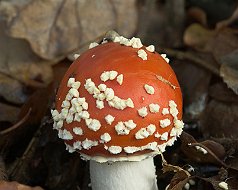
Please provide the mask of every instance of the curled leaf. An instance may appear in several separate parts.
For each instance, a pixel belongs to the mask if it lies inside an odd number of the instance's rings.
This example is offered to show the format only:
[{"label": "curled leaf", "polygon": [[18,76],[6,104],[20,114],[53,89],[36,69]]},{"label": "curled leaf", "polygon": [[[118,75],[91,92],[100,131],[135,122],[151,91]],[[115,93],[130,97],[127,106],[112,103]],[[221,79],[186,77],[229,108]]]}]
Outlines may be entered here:
[{"label": "curled leaf", "polygon": [[211,140],[207,140],[200,143],[196,142],[196,140],[190,135],[184,132],[183,132],[181,136],[181,139],[182,143],[181,148],[185,155],[192,160],[201,163],[209,163],[216,164],[224,166],[227,165],[221,160],[224,159],[225,154],[225,150],[223,146],[220,144],[216,142]]},{"label": "curled leaf", "polygon": [[184,43],[189,46],[199,50],[202,51],[206,51],[204,52],[210,51],[209,42],[213,39],[215,35],[214,31],[210,30],[205,28],[199,24],[193,24],[189,26],[184,33],[184,35],[183,40],[184,38]]}]

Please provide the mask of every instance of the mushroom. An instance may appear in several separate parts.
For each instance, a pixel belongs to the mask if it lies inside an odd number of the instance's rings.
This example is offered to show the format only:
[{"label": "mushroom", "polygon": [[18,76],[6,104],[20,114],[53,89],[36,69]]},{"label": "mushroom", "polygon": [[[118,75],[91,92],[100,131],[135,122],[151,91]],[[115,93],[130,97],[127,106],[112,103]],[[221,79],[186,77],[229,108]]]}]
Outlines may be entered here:
[{"label": "mushroom", "polygon": [[166,146],[172,146],[182,132],[183,124],[182,119],[182,99],[181,90],[175,74],[172,69],[168,64],[169,60],[164,53],[161,55],[154,51],[154,46],[144,47],[139,38],[127,39],[121,36],[115,36],[112,41],[104,40],[102,44],[91,44],[90,49],[83,53],[75,60],[66,73],[59,87],[56,99],[56,108],[52,112],[52,116],[54,120],[54,129],[58,130],[58,134],[59,138],[63,139],[66,145],[66,149],[70,152],[78,151],[83,159],[90,160],[90,171],[92,190],[110,190],[114,189],[121,190],[133,189],[142,190],[157,190],[157,185],[153,157],[165,151]]}]

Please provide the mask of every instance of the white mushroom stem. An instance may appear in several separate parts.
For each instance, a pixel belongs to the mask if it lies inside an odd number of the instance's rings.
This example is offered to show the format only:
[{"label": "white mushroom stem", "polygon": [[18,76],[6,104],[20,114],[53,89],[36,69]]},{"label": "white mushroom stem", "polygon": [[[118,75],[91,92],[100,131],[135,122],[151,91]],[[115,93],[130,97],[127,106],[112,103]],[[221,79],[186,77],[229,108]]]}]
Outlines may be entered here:
[{"label": "white mushroom stem", "polygon": [[148,158],[141,161],[135,162],[125,161],[121,161],[110,163],[101,163],[94,161],[90,161],[90,172],[92,189],[95,190],[133,190],[131,189],[140,190],[158,190],[157,185],[155,172],[155,168],[153,158]]}]

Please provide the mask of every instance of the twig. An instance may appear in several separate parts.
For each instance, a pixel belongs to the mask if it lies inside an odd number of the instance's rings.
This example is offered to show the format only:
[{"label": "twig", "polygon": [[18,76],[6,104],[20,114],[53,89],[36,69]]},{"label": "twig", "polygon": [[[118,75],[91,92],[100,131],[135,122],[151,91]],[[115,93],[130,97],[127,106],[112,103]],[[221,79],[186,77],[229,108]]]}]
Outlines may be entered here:
[{"label": "twig", "polygon": [[174,57],[181,60],[189,60],[202,67],[206,69],[212,73],[218,76],[220,76],[218,68],[210,64],[204,60],[200,58],[196,55],[189,52],[185,52],[171,49],[167,48],[159,48],[159,50],[167,54],[172,57]]},{"label": "twig", "polygon": [[5,165],[3,160],[1,156],[0,159],[0,180],[6,180],[7,178],[7,174],[5,169]]},{"label": "twig", "polygon": [[163,171],[166,172],[165,168],[169,168],[169,171],[180,172],[178,171],[183,171],[187,176],[188,177],[192,176],[191,175],[187,170],[185,170],[182,168],[181,167],[169,164],[167,162],[164,157],[162,153],[160,155],[162,159]]},{"label": "twig", "polygon": [[31,160],[32,157],[35,151],[35,149],[38,143],[39,143],[39,139],[41,132],[41,130],[43,126],[43,124],[41,124],[38,129],[35,133],[27,147],[24,152],[20,159],[16,160],[13,166],[9,171],[9,176],[11,176],[15,179],[13,180],[21,181],[24,179],[18,179],[19,177],[17,179],[18,174],[23,175],[24,175],[25,168],[28,166],[27,161]]}]

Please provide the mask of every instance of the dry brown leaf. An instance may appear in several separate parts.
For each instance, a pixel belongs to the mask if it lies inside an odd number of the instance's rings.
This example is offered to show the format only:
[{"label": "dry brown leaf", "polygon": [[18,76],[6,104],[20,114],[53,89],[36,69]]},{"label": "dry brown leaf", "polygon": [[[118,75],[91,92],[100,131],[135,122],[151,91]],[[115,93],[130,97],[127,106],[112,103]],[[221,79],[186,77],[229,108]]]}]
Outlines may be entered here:
[{"label": "dry brown leaf", "polygon": [[40,187],[32,187],[18,183],[19,182],[14,182],[0,181],[0,190],[44,190]]},{"label": "dry brown leaf", "polygon": [[[68,67],[68,63],[61,63],[54,66],[54,79],[52,83],[45,88],[40,88],[34,91],[34,92],[27,100],[23,105],[19,111],[18,109],[17,115],[19,112],[18,118],[20,118],[19,121],[12,126],[4,130],[0,131],[0,149],[4,149],[8,151],[12,145],[18,143],[18,139],[22,139],[26,137],[26,134],[30,134],[39,125],[49,109],[54,101],[56,90],[64,74]],[[11,115],[3,110],[3,113]]]},{"label": "dry brown leaf", "polygon": [[44,61],[38,57],[32,52],[28,43],[24,40],[19,39],[15,39],[8,37],[5,33],[5,26],[2,21],[0,23],[0,74],[0,96],[2,96],[7,100],[14,103],[21,104],[26,100],[27,96],[24,92],[24,85],[43,85],[47,84],[51,81],[52,77],[52,70],[49,62]]},{"label": "dry brown leaf", "polygon": [[231,53],[235,50],[238,49],[238,39],[237,35],[238,31],[233,29],[226,28],[226,29],[221,30],[216,32],[215,38],[213,38],[210,42],[209,46],[210,48],[209,52],[211,52],[219,64],[221,58]]},{"label": "dry brown leaf", "polygon": [[52,71],[50,66],[53,62],[48,62],[41,59],[32,52],[28,43],[24,40],[19,39],[15,39],[8,37],[5,33],[5,25],[2,23],[0,23],[0,42],[1,40],[0,49],[0,62],[1,66],[0,68],[0,72],[20,81],[27,84],[27,81],[36,79],[41,81],[42,82],[47,84],[51,81],[52,77]]},{"label": "dry brown leaf", "polygon": [[168,190],[179,190],[180,187],[184,188],[183,187],[185,183],[186,185],[186,182],[191,175],[190,174],[187,170],[184,169],[179,166],[174,165],[170,164],[168,164],[166,160],[164,158],[163,154],[161,154],[162,162],[162,169],[164,173],[167,172],[176,172],[171,181],[169,185],[166,189],[168,188]]},{"label": "dry brown leaf", "polygon": [[192,7],[188,9],[187,14],[189,20],[195,21],[203,25],[204,26],[208,25],[207,24],[207,17],[206,12],[202,9],[198,7]]},{"label": "dry brown leaf", "polygon": [[199,117],[202,112],[205,108],[207,101],[208,88],[210,83],[211,73],[206,71],[206,70],[195,65],[190,61],[181,61],[175,60],[172,64],[175,71],[177,73],[178,79],[182,88],[184,101],[185,114],[184,116],[187,122],[189,120],[199,119]]},{"label": "dry brown leaf", "polygon": [[164,1],[148,0],[146,1],[137,1],[139,5],[139,11],[138,34],[139,37],[144,39],[145,44],[159,44],[165,47],[182,47],[182,36],[184,29],[185,7],[185,0],[175,0],[177,1],[170,0]]},{"label": "dry brown leaf", "polygon": [[2,9],[5,10],[4,15],[8,22],[9,34],[14,37],[26,39],[30,44],[34,52],[38,55],[43,58],[52,60],[56,58],[62,58],[71,52],[76,50],[83,44],[89,41],[111,29],[115,29],[122,32],[122,34],[130,35],[135,31],[137,18],[135,0],[127,1],[120,1],[98,0],[99,1],[89,0],[85,1],[75,0],[68,1],[64,0],[57,0],[59,1],[51,0],[46,1],[38,0],[23,0],[20,4],[18,0],[12,0],[11,2],[3,1],[0,5],[0,10],[2,4]]},{"label": "dry brown leaf", "polygon": [[212,54],[216,60],[220,65],[220,75],[228,86],[230,88],[238,95],[238,66],[237,62],[238,52],[238,44],[237,31],[229,29],[223,30],[217,32],[212,30],[207,29],[198,24],[194,24],[186,29],[184,36],[184,40],[185,44],[197,49],[197,50],[207,52]]},{"label": "dry brown leaf", "polygon": [[[7,121],[12,123],[16,121],[19,113],[20,112],[20,108],[15,106],[10,105],[2,103],[0,103],[0,121]],[[1,132],[1,128],[0,130]]]},{"label": "dry brown leaf", "polygon": [[219,101],[230,102],[238,103],[238,95],[237,95],[230,89],[229,89],[225,83],[220,82],[210,86],[209,89],[209,96],[210,96],[215,99]]},{"label": "dry brown leaf", "polygon": [[201,129],[205,137],[210,137],[208,136],[216,137],[220,137],[237,138],[238,136],[238,105],[235,104],[231,102],[224,102],[213,100],[207,105],[207,106],[201,118]]},{"label": "dry brown leaf", "polygon": [[226,155],[226,153],[224,147],[219,143],[212,140],[205,140],[199,143],[199,144],[207,150],[209,154],[215,154],[211,156],[216,157],[221,160],[225,160],[224,159]]},{"label": "dry brown leaf", "polygon": [[234,170],[238,171],[238,155],[237,154],[233,154],[233,155],[226,159],[226,163],[228,167]]},{"label": "dry brown leaf", "polygon": [[208,52],[211,50],[210,46],[210,42],[211,42],[215,35],[215,31],[211,30],[205,28],[201,25],[197,23],[191,25],[185,30],[183,38],[185,45],[189,46],[203,52]]},{"label": "dry brown leaf", "polygon": [[[0,131],[0,148],[3,153],[7,153],[13,151],[12,148],[14,145],[20,149],[19,139],[25,139],[31,137],[33,133],[39,125],[44,117],[51,106],[52,102],[54,102],[55,93],[61,79],[68,67],[69,63],[65,63],[63,64],[57,64],[54,69],[55,74],[53,82],[46,88],[40,88],[35,91],[28,99],[22,107],[19,116],[19,121],[9,128]],[[9,116],[10,115],[8,111]]]},{"label": "dry brown leaf", "polygon": [[232,29],[228,29],[228,28],[223,30],[217,31],[209,29],[206,28],[201,25],[196,23],[189,26],[186,30],[184,34],[184,43],[189,46],[197,50],[204,52],[212,53],[214,57],[217,61],[223,56],[228,54],[237,49],[238,49],[238,44],[237,31]]},{"label": "dry brown leaf", "polygon": [[238,181],[234,178],[229,179],[229,178],[226,180],[221,179],[219,175],[215,176],[207,178],[199,178],[211,184],[214,189],[216,190],[220,190],[222,189],[219,185],[219,183],[223,181],[227,183],[228,185],[228,189],[231,190],[237,190],[238,185]]},{"label": "dry brown leaf", "polygon": [[163,169],[162,167],[163,172],[170,172],[170,171],[178,173],[176,172],[183,172],[185,176],[186,175],[188,178],[190,175],[190,173],[182,168],[178,166],[170,164],[167,163],[163,157],[161,153],[162,159],[162,163]]},{"label": "dry brown leaf", "polygon": [[220,144],[216,142],[211,140],[207,140],[199,143],[190,135],[187,133],[183,132],[180,139],[181,139],[182,142],[181,149],[186,156],[190,159],[197,162],[202,163],[211,163],[213,164],[225,166],[225,164],[222,160],[225,156],[225,151],[224,147]]},{"label": "dry brown leaf", "polygon": [[236,138],[213,138],[214,140],[215,141],[221,144],[225,147],[227,154],[225,161],[226,164],[228,168],[238,171],[238,139]]},{"label": "dry brown leaf", "polygon": [[233,13],[231,17],[227,19],[221,21],[216,24],[216,29],[219,30],[224,28],[227,27],[238,19],[238,6],[235,11]]},{"label": "dry brown leaf", "polygon": [[[126,36],[129,36],[133,34],[137,27],[137,15],[136,0],[119,0],[121,1],[115,0],[111,0],[115,12],[113,13],[115,14],[117,18],[115,22],[116,22],[116,26],[115,30],[120,34],[122,34]],[[82,16],[83,18],[83,15]]]},{"label": "dry brown leaf", "polygon": [[19,81],[7,76],[8,75],[2,74],[0,72],[0,96],[1,96],[6,100],[13,103],[20,104],[21,104],[26,101],[27,97],[27,96],[24,92],[24,88],[22,84]]},{"label": "dry brown leaf", "polygon": [[238,49],[236,49],[236,50],[222,57],[221,56],[220,63],[221,63],[220,74],[223,79],[223,80],[227,85],[230,88],[237,94],[238,94],[238,61],[237,63],[238,57]]},{"label": "dry brown leaf", "polygon": [[175,174],[170,183],[168,190],[179,190],[183,189],[188,182],[191,177],[189,177],[183,172],[179,172]]}]

